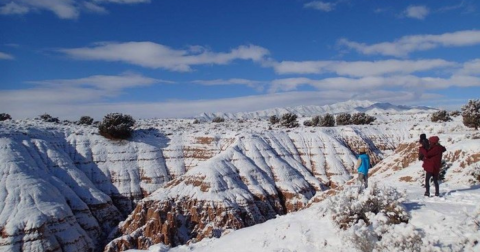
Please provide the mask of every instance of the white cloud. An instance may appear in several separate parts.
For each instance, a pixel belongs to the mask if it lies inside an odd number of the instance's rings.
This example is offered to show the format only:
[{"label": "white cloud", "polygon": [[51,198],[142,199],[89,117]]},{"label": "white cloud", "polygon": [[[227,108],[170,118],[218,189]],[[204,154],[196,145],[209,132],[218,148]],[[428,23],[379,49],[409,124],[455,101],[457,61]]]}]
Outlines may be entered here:
[{"label": "white cloud", "polygon": [[91,2],[83,2],[83,6],[86,11],[95,13],[104,14],[109,12],[103,7],[95,4]]},{"label": "white cloud", "polygon": [[118,61],[150,68],[161,68],[173,71],[178,71],[183,72],[192,70],[191,67],[195,65],[214,64],[218,64],[223,65],[237,59],[259,61],[269,54],[268,49],[253,45],[240,46],[227,53],[218,53],[207,50],[198,51],[198,47],[191,47],[186,50],[177,50],[163,45],[150,42],[133,42],[117,43],[110,42],[106,43],[98,43],[94,46],[90,47],[67,49],[59,49],[58,51],[63,53],[75,59],[86,60]]},{"label": "white cloud", "polygon": [[1,52],[0,53],[0,60],[10,60],[14,59],[14,57],[8,54]]},{"label": "white cloud", "polygon": [[[198,115],[204,112],[243,112],[260,110],[279,107],[306,105],[322,105],[354,99],[368,99],[383,102],[396,102],[402,105],[412,101],[420,105],[425,97],[431,97],[436,95],[426,93],[420,94],[415,92],[397,91],[380,90],[349,92],[335,90],[315,92],[289,92],[211,100],[177,101],[146,103],[121,103],[89,102],[79,103],[72,102],[67,99],[62,99],[56,103],[41,102],[30,98],[40,95],[46,99],[62,98],[62,94],[54,93],[42,92],[35,90],[29,90],[10,92],[0,92],[0,107],[15,119],[32,118],[46,112],[61,119],[77,120],[83,115],[89,115],[99,120],[108,113],[117,112],[128,114],[136,118],[169,118],[190,117]],[[3,97],[15,96],[15,100],[4,101]],[[78,97],[84,97],[90,93],[80,93]]]},{"label": "white cloud", "polygon": [[423,20],[423,18],[424,20],[429,13],[429,9],[427,7],[423,6],[409,6],[405,11],[404,13],[406,17]]},{"label": "white cloud", "polygon": [[377,54],[389,56],[405,57],[410,53],[417,51],[423,51],[433,49],[440,47],[457,47],[477,45],[480,44],[480,31],[476,30],[466,30],[464,31],[459,31],[451,33],[446,33],[438,35],[416,35],[403,37],[393,42],[385,42],[369,45],[362,43],[355,42],[344,39],[339,40],[338,44],[355,50],[363,54],[372,55]]},{"label": "white cloud", "polygon": [[465,75],[454,75],[448,78],[421,77],[410,75],[400,75],[398,76],[381,77],[379,76],[371,76],[359,78],[352,78],[338,77],[321,79],[299,78],[293,78],[277,79],[272,81],[269,91],[272,92],[296,90],[299,86],[306,85],[314,87],[320,90],[341,90],[349,92],[354,91],[371,91],[379,89],[397,88],[406,89],[418,89],[422,90],[427,89],[434,90],[439,89],[443,89],[454,86],[461,87],[467,87],[480,86],[480,78],[478,77]]},{"label": "white cloud", "polygon": [[192,83],[197,84],[209,86],[228,85],[243,85],[251,87],[256,88],[260,87],[266,84],[268,82],[262,81],[258,81],[245,79],[235,78],[234,78],[226,80],[222,79],[206,80],[196,80],[192,81]]},{"label": "white cloud", "polygon": [[101,3],[105,2],[110,3],[124,4],[128,4],[145,3],[150,3],[150,0],[95,0],[93,1]]},{"label": "white cloud", "polygon": [[432,59],[430,60],[392,60],[370,61],[358,61],[354,62],[336,61],[303,61],[299,62],[293,61],[287,61],[277,62],[270,64],[278,74],[311,74],[334,73],[338,75],[361,77],[364,76],[372,76],[401,73],[406,74],[417,72],[425,71],[438,68],[451,67],[457,64],[440,59]]},{"label": "white cloud", "polygon": [[0,14],[5,15],[23,15],[33,11],[48,11],[52,12],[60,18],[63,19],[77,19],[79,16],[81,11],[84,10],[89,12],[102,13],[107,13],[107,9],[94,3],[107,3],[125,4],[146,3],[150,2],[150,0],[96,0],[92,2],[81,0],[17,0],[14,2],[9,2],[0,6]]},{"label": "white cloud", "polygon": [[480,59],[477,59],[464,63],[463,68],[459,70],[458,74],[463,75],[480,75]]},{"label": "white cloud", "polygon": [[29,12],[29,8],[23,5],[20,5],[14,2],[11,2],[4,5],[1,7],[0,8],[0,14],[5,15],[21,15]]},{"label": "white cloud", "polygon": [[312,2],[306,3],[304,4],[304,8],[309,8],[319,10],[326,12],[329,12],[334,10],[336,4],[334,3],[325,2],[319,1],[314,1]]},{"label": "white cloud", "polygon": [[6,107],[11,107],[7,104],[15,104],[23,108],[27,106],[21,103],[32,104],[31,110],[36,106],[59,106],[60,110],[65,103],[70,106],[74,106],[91,102],[98,102],[108,98],[115,97],[121,94],[124,89],[151,85],[155,83],[170,83],[162,80],[145,77],[141,75],[129,73],[126,73],[121,75],[115,76],[98,75],[77,79],[61,79],[55,80],[33,81],[26,82],[35,85],[33,88],[24,90],[9,90],[0,92],[0,99]]}]

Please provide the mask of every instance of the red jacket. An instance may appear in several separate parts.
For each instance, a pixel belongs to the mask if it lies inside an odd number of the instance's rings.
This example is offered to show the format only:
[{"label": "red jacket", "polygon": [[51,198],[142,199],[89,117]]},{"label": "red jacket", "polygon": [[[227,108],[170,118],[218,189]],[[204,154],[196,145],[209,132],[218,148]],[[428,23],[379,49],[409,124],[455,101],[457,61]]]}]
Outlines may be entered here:
[{"label": "red jacket", "polygon": [[446,151],[446,148],[439,144],[433,144],[435,145],[431,145],[429,151],[422,147],[421,146],[420,151],[424,156],[423,164],[422,166],[426,172],[430,172],[436,174],[440,172],[441,165],[442,153]]}]

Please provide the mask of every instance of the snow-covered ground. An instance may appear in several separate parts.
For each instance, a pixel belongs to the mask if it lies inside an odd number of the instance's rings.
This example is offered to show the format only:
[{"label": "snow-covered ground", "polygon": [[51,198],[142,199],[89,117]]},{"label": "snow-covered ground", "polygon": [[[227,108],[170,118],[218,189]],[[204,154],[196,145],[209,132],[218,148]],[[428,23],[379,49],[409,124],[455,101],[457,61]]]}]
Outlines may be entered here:
[{"label": "snow-covered ground", "polygon": [[[480,186],[471,186],[459,184],[454,181],[440,184],[441,197],[423,197],[424,189],[420,183],[397,182],[401,174],[380,181],[371,177],[372,182],[376,181],[378,187],[394,187],[397,191],[405,193],[403,205],[410,216],[409,223],[400,229],[397,229],[398,241],[402,242],[404,237],[417,233],[422,237],[422,251],[480,251],[480,204]],[[218,239],[206,239],[194,244],[170,248],[164,245],[154,245],[148,250],[161,252],[208,251],[229,251],[234,252],[259,251],[359,251],[349,238],[351,234],[338,228],[332,219],[332,215],[328,210],[330,201],[326,200],[319,203],[314,203],[310,208],[294,213],[288,214],[255,226],[234,231]],[[403,170],[402,173],[410,173],[415,174],[420,168],[419,161],[413,165]],[[392,244],[389,251],[401,251]],[[368,194],[364,190],[363,194]]]},{"label": "snow-covered ground", "polygon": [[[162,244],[153,245],[148,251],[156,252],[217,251],[245,252],[276,251],[282,252],[305,251],[480,251],[480,164],[479,160],[480,146],[480,134],[474,130],[465,128],[461,122],[461,117],[454,118],[454,122],[442,123],[432,123],[424,116],[418,123],[411,123],[410,133],[413,137],[405,143],[413,143],[420,133],[440,136],[442,144],[446,146],[447,152],[443,154],[446,161],[444,178],[440,184],[440,197],[424,197],[424,174],[421,161],[411,161],[403,169],[390,169],[389,164],[398,163],[400,158],[405,158],[405,153],[393,153],[375,167],[376,171],[370,178],[370,188],[357,194],[359,202],[371,195],[374,185],[382,190],[398,192],[401,196],[397,200],[408,215],[408,223],[386,225],[381,222],[386,218],[377,214],[370,225],[364,225],[360,222],[343,231],[334,221],[335,206],[330,196],[323,201],[312,203],[310,207],[300,211],[275,218],[264,223],[238,230],[233,230],[220,238],[205,239],[196,243],[171,248]],[[395,125],[396,121],[405,123],[408,117],[415,121],[417,116],[389,115],[379,124]],[[358,192],[358,186],[350,183],[336,193],[340,195]],[[373,235],[383,234],[383,242]],[[361,244],[373,246],[365,248]],[[435,191],[431,183],[431,192]]]}]

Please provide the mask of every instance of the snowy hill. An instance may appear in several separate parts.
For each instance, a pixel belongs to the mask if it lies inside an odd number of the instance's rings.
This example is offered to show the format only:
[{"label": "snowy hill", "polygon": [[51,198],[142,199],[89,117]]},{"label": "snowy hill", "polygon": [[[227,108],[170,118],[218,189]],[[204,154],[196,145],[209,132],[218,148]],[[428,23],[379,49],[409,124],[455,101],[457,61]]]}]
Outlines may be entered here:
[{"label": "snowy hill", "polygon": [[[374,125],[357,125],[326,128],[301,126],[291,129],[271,127],[267,120],[249,119],[219,123],[195,123],[190,119],[152,119],[137,121],[132,139],[119,141],[110,140],[98,135],[96,127],[48,123],[35,120],[17,120],[0,122],[0,169],[2,176],[0,183],[0,226],[2,230],[0,250],[77,251],[92,249],[100,251],[107,242],[106,251],[117,251],[133,248],[146,248],[161,242],[174,246],[209,238],[226,236],[233,230],[244,228],[256,228],[259,223],[270,223],[286,213],[288,217],[295,212],[308,207],[327,192],[341,188],[350,181],[356,152],[360,146],[367,146],[374,165],[374,177],[389,179],[415,163],[415,141],[420,133],[437,134],[446,141],[449,151],[446,156],[452,165],[472,170],[480,160],[478,136],[463,126],[458,116],[453,122],[433,124],[428,121],[429,113],[409,114],[393,112],[379,116]],[[448,173],[461,183],[470,183],[470,175],[452,168]],[[410,178],[404,174],[400,180],[419,184],[421,172]],[[462,179],[456,179],[455,174],[463,175]],[[389,106],[379,104],[384,110]]]},{"label": "snowy hill", "polygon": [[396,113],[409,113],[407,114],[430,113],[437,110],[436,109],[422,106],[413,106],[395,105],[388,103],[380,103],[368,101],[364,101],[350,100],[351,101],[342,102],[329,105],[319,106],[299,106],[295,107],[279,108],[257,111],[252,112],[230,113],[214,112],[216,113],[203,113],[195,117],[200,120],[210,121],[216,117],[221,117],[227,119],[246,119],[267,118],[273,115],[280,116],[286,113],[294,113],[301,117],[310,117],[318,115],[323,115],[327,113],[336,114],[345,112],[348,113],[356,113],[361,112],[371,114]]},{"label": "snowy hill", "polygon": [[[400,144],[394,153],[377,164],[372,170],[370,180],[370,188],[362,192],[352,184],[318,193],[311,201],[311,205],[306,209],[275,218],[264,223],[238,230],[230,230],[220,238],[205,239],[194,244],[179,246],[173,248],[160,244],[152,246],[148,251],[154,252],[219,251],[246,252],[275,251],[370,251],[374,248],[384,251],[480,251],[480,207],[478,203],[480,199],[480,133],[462,127],[458,120],[454,122],[438,124],[423,122],[411,128],[411,132],[424,132],[430,135],[439,135],[447,151],[444,155],[445,164],[443,168],[444,177],[440,185],[441,197],[425,197],[423,185],[424,173],[420,163],[417,159],[416,139],[407,140]],[[392,198],[396,194],[396,199],[403,211],[408,214],[408,223],[389,224],[385,222],[393,212],[371,216],[372,224],[358,223],[343,231],[335,222],[336,211],[331,209],[339,206],[345,198],[353,199],[356,206],[376,198],[385,199]],[[349,205],[341,205],[340,210],[347,209]],[[380,193],[375,197],[375,186]],[[380,233],[382,237],[376,237]]]}]

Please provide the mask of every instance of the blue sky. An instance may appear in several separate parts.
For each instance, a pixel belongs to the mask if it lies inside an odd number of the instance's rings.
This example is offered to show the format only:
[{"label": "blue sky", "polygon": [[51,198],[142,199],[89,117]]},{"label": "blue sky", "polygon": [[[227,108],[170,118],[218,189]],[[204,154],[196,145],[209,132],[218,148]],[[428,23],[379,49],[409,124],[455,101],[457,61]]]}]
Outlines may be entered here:
[{"label": "blue sky", "polygon": [[127,113],[137,118],[189,117],[205,112],[235,112],[301,105],[323,105],[352,99],[378,101],[406,105],[425,105],[448,109],[458,109],[470,99],[480,99],[480,4],[473,0],[454,1],[345,0],[327,1],[277,0],[242,0],[236,1],[210,0],[0,0],[0,110],[17,119],[32,118],[44,113],[63,119],[75,120],[84,114],[100,119],[109,112]]}]

